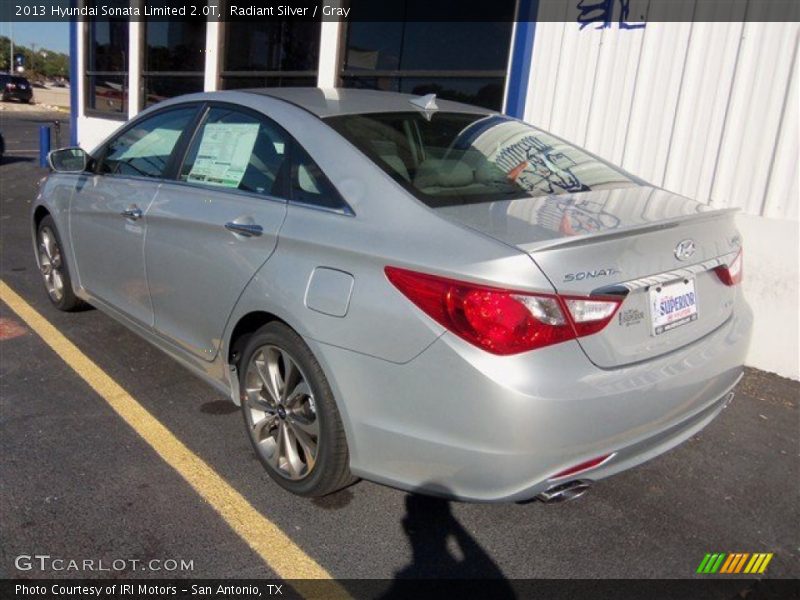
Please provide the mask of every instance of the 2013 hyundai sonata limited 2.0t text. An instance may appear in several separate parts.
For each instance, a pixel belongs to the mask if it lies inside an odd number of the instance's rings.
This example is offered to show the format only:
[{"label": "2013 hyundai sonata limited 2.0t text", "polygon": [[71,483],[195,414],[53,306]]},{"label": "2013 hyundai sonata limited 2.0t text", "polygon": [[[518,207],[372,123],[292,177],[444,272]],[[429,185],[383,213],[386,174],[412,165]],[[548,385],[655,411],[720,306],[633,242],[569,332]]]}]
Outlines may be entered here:
[{"label": "2013 hyundai sonata limited 2.0t text", "polygon": [[579,496],[593,482],[641,463],[681,443],[709,423],[729,401],[740,378],[753,316],[741,293],[742,245],[731,210],[718,210],[652,186],[557,137],[515,119],[472,106],[426,97],[363,90],[282,88],[196,94],[172,99],[147,109],[90,152],[71,147],[50,153],[51,174],[42,184],[31,213],[36,256],[50,300],[63,311],[89,303],[122,322],[239,403],[254,450],[275,482],[296,494],[320,497],[362,477],[405,489],[476,501],[561,500]]}]

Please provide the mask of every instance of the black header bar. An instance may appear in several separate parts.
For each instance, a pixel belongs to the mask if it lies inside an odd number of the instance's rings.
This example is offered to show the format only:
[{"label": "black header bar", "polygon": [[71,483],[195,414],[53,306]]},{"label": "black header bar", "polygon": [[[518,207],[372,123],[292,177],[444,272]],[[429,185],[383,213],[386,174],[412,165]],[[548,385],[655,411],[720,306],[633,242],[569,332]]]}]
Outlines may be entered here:
[{"label": "black header bar", "polygon": [[261,19],[268,20],[340,21],[427,22],[441,21],[456,22],[535,20],[539,22],[575,22],[582,28],[635,28],[644,26],[648,22],[743,22],[748,21],[777,22],[800,21],[800,0],[520,0],[520,15],[515,1],[507,0],[86,0],[3,0],[0,4],[0,21],[61,21],[116,18],[139,20],[203,20],[229,21]]}]

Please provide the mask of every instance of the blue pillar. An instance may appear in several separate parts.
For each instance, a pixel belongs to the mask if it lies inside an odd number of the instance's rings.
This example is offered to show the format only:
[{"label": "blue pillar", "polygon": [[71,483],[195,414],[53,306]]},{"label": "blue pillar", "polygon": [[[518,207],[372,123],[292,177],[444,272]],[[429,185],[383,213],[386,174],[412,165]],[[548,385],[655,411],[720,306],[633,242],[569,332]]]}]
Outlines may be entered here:
[{"label": "blue pillar", "polygon": [[51,142],[50,127],[46,125],[41,125],[39,129],[39,167],[47,167],[47,157],[51,148]]},{"label": "blue pillar", "polygon": [[[78,28],[80,24],[78,20],[70,20],[70,47],[69,45],[70,56],[70,146],[77,146],[78,134],[77,128],[78,102],[78,86],[83,85],[81,73],[78,64]],[[75,0],[72,0],[71,6],[75,6]]]},{"label": "blue pillar", "polygon": [[511,52],[511,65],[508,76],[506,102],[504,113],[517,118],[523,118],[524,114],[532,57],[538,9],[538,0],[519,0],[516,18],[516,29]]}]

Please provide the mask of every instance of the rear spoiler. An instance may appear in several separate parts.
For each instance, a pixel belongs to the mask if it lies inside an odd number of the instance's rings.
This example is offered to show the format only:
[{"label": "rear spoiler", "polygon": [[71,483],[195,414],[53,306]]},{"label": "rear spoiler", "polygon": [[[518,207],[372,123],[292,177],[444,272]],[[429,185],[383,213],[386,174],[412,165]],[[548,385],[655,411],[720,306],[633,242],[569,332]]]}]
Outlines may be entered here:
[{"label": "rear spoiler", "polygon": [[520,246],[524,251],[537,253],[566,248],[579,247],[584,245],[629,236],[632,232],[641,233],[653,232],[676,227],[688,221],[697,222],[717,220],[721,217],[735,213],[742,209],[734,207],[712,210],[665,219],[657,222],[626,226],[616,229],[603,232],[583,234],[569,237],[553,239]]}]

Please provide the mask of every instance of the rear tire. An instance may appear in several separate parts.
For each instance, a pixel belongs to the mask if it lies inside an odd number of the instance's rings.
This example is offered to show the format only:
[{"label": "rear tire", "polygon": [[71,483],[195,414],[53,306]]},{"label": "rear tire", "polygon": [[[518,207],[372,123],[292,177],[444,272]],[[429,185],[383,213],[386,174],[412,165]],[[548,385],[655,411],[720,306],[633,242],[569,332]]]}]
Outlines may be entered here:
[{"label": "rear tire", "polygon": [[349,469],[349,452],[341,419],[334,397],[324,373],[311,351],[299,335],[283,323],[271,321],[247,339],[239,365],[239,376],[242,412],[247,432],[257,456],[271,478],[283,488],[299,496],[320,497],[334,492],[356,481]]},{"label": "rear tire", "polygon": [[54,221],[51,216],[47,215],[42,219],[37,229],[37,261],[49,299],[56,308],[62,311],[69,312],[81,309],[85,305],[74,293],[67,263],[64,258],[63,245]]}]

